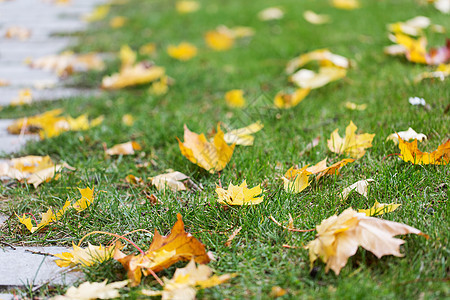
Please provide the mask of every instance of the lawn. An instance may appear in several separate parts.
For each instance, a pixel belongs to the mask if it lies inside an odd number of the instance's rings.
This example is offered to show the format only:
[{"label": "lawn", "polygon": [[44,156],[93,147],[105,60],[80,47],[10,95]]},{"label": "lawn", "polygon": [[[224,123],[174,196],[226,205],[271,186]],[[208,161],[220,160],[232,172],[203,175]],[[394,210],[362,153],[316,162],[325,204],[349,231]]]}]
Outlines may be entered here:
[{"label": "lawn", "polygon": [[[288,292],[281,299],[317,298],[442,299],[449,296],[449,258],[448,207],[450,172],[448,165],[417,165],[398,159],[399,147],[386,139],[389,134],[412,128],[427,135],[428,140],[419,144],[419,150],[431,152],[450,138],[449,89],[448,80],[429,79],[415,84],[412,79],[421,72],[432,71],[435,67],[410,62],[405,58],[384,55],[383,48],[389,44],[387,25],[422,15],[450,31],[450,18],[430,5],[404,0],[362,1],[361,9],[338,10],[325,0],[309,1],[283,0],[238,1],[202,0],[199,11],[181,15],[174,10],[175,0],[130,1],[112,6],[107,18],[91,24],[87,32],[79,33],[79,43],[71,49],[82,54],[91,51],[111,54],[105,70],[72,75],[70,85],[98,89],[104,76],[116,72],[121,64],[115,54],[125,44],[136,50],[148,42],[156,43],[156,52],[150,56],[138,55],[138,61],[149,59],[162,66],[174,81],[165,95],[154,95],[146,85],[72,98],[67,100],[4,108],[0,112],[0,118],[20,118],[60,107],[73,117],[86,113],[92,118],[104,115],[104,123],[85,131],[65,132],[59,136],[29,143],[16,157],[24,155],[50,155],[55,162],[65,161],[77,170],[61,172],[60,178],[36,187],[11,180],[0,186],[1,195],[0,212],[9,215],[30,212],[38,216],[49,208],[61,208],[66,200],[79,198],[78,188],[95,187],[95,201],[88,209],[80,213],[70,210],[59,220],[32,234],[14,217],[2,228],[2,240],[13,245],[62,245],[70,247],[88,233],[97,230],[123,235],[138,228],[168,234],[180,212],[189,231],[217,258],[209,264],[216,274],[237,273],[229,282],[197,292],[198,299],[267,299],[273,287],[278,286]],[[295,229],[312,229],[322,221],[351,207],[355,209],[369,208],[376,202],[402,204],[397,210],[377,218],[403,223],[429,234],[429,239],[415,235],[400,236],[407,242],[400,248],[405,257],[384,256],[380,259],[360,247],[337,276],[331,270],[325,274],[325,264],[317,259],[311,271],[308,251],[302,248],[315,237],[315,232],[291,232],[275,224],[270,216],[286,225],[292,214]],[[298,105],[289,109],[278,109],[273,104],[274,96],[281,90],[294,90],[285,71],[287,62],[298,55],[324,47],[353,61],[346,77],[314,90]],[[253,147],[236,146],[230,162],[219,174],[211,174],[181,156],[176,136],[182,140],[184,123],[192,131],[210,136],[219,121],[228,128],[239,128],[260,120],[265,127],[256,134]],[[293,165],[314,165],[328,156],[328,163],[334,163],[347,156],[334,154],[327,148],[327,140],[335,129],[342,135],[351,120],[356,124],[359,133],[374,133],[373,147],[368,148],[364,156],[342,168],[339,175],[326,176],[317,181],[311,177],[311,184],[297,195],[283,190],[282,176]],[[259,205],[226,207],[217,202],[216,185],[241,184],[244,178],[250,187],[262,185],[264,200]],[[226,51],[213,51],[205,45],[204,34],[222,24],[229,27],[248,26],[254,29],[254,36],[236,40],[235,46]],[[182,172],[204,189],[200,191],[159,191],[150,184],[150,177],[166,172],[167,168]],[[121,264],[113,259],[99,265],[83,269],[89,281],[114,281],[126,279],[126,273]],[[167,46],[184,41],[194,44],[198,49],[197,56],[187,61],[178,61],[166,53]],[[106,157],[104,148],[130,140],[138,141],[144,148],[135,155]],[[372,178],[367,198],[353,192],[345,202],[339,198],[342,190],[356,181]],[[225,101],[225,92],[241,88],[248,103],[245,108],[230,108]],[[140,288],[160,288],[152,276],[147,276],[139,287],[122,289],[122,298],[140,298]],[[262,9],[275,5],[284,8],[284,19],[265,22],[256,17]],[[302,17],[305,9],[329,15],[333,22],[321,25],[310,24]],[[151,234],[138,232],[128,237],[146,251],[153,238]],[[446,34],[427,31],[430,46],[444,46]],[[111,236],[96,234],[85,239],[95,245],[111,242]],[[123,27],[112,29],[108,23],[115,15],[129,18]],[[172,277],[176,267],[185,267],[185,262],[178,263],[158,273],[159,277]],[[343,105],[348,101],[368,105],[364,111],[350,110]],[[425,98],[427,106],[412,106],[407,99],[414,96]],[[130,174],[142,178],[144,185],[129,184],[124,178]],[[46,297],[55,293],[50,285],[40,289],[37,296]],[[243,227],[229,247],[224,244],[238,227]],[[319,144],[310,151],[303,151],[315,137],[320,137]],[[129,113],[135,120],[131,126],[123,124],[122,116]],[[154,204],[146,197],[153,193],[161,202]],[[124,251],[132,252],[133,248],[128,245]]]}]

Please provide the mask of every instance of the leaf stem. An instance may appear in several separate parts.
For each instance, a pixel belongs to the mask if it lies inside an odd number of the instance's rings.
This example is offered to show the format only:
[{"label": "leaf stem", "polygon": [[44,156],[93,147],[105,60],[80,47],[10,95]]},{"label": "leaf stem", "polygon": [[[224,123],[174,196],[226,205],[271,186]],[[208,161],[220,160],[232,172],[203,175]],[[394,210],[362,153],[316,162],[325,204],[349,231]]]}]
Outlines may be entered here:
[{"label": "leaf stem", "polygon": [[90,235],[98,233],[113,236],[119,239],[122,239],[128,242],[134,246],[144,257],[145,253],[145,252],[133,242],[129,239],[123,236],[113,233],[106,232],[102,231],[93,231],[89,233],[82,237],[83,238],[79,241],[78,246],[80,246],[83,240]]}]

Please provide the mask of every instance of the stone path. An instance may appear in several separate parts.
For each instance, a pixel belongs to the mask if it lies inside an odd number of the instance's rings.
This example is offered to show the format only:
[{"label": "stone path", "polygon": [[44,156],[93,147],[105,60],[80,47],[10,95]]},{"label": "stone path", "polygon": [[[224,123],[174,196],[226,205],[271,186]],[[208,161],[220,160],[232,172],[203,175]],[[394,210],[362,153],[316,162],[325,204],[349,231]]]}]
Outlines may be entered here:
[{"label": "stone path", "polygon": [[[65,87],[63,83],[54,72],[30,68],[25,62],[27,59],[40,57],[59,53],[76,41],[74,38],[54,35],[62,33],[66,34],[85,30],[87,24],[82,21],[82,16],[91,12],[97,5],[107,2],[106,0],[72,0],[67,5],[57,4],[51,0],[12,0],[0,2],[0,79],[9,82],[9,86],[0,86],[0,106],[6,106],[19,96],[19,92],[23,89],[31,89],[33,101],[64,99],[79,94],[84,91]],[[11,153],[17,151],[30,137],[26,136],[19,139],[8,135],[4,130],[11,122],[3,119],[0,123],[0,153]],[[32,30],[29,38],[22,40],[15,38],[6,38],[5,34],[11,26],[17,26]]]},{"label": "stone path", "polygon": [[[85,91],[65,87],[63,82],[54,73],[30,68],[25,64],[25,60],[59,53],[76,41],[74,38],[57,36],[54,34],[75,32],[85,30],[86,24],[81,20],[81,16],[90,12],[98,5],[107,2],[106,0],[73,0],[67,5],[58,5],[51,0],[12,0],[8,1],[0,1],[0,80],[5,80],[9,82],[10,86],[0,86],[0,106],[9,105],[13,99],[17,97],[21,89],[29,88],[32,92],[33,101],[62,99],[82,93]],[[54,284],[69,284],[80,278],[81,273],[69,273],[61,275],[61,271],[66,271],[60,268],[53,262],[54,257],[36,254],[28,251],[47,253],[60,253],[68,250],[60,247],[20,247],[12,248],[0,243],[0,299],[13,299],[13,295],[7,291],[12,287],[21,287],[28,285],[38,286],[47,282]],[[31,136],[8,135],[6,128],[13,120],[0,120],[0,153],[11,153],[19,150],[27,140],[38,138]],[[31,35],[27,40],[7,39],[4,34],[10,26],[18,26],[31,29]],[[9,217],[0,214],[0,231]]]}]

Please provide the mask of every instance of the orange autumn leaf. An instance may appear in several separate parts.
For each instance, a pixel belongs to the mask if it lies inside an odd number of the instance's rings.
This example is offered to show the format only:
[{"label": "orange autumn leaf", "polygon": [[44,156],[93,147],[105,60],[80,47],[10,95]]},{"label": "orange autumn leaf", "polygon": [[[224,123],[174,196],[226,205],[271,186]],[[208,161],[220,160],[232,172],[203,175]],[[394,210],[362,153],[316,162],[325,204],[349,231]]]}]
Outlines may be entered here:
[{"label": "orange autumn leaf", "polygon": [[312,174],[317,174],[316,179],[317,180],[326,175],[334,175],[334,174],[338,175],[341,168],[347,164],[355,161],[355,159],[348,158],[346,159],[341,160],[327,167],[326,163],[327,159],[326,157],[325,159],[316,164],[316,165],[306,168],[306,171],[310,172]]},{"label": "orange autumn leaf", "polygon": [[147,276],[153,272],[158,272],[170,266],[179,261],[187,261],[193,259],[198,263],[205,264],[214,258],[210,252],[206,252],[205,247],[200,241],[184,230],[184,225],[181,214],[177,214],[177,221],[174,225],[169,235],[165,236],[161,236],[155,228],[154,238],[149,248],[144,254],[132,255],[134,254],[126,255],[116,248],[114,258],[122,264],[127,271],[128,277],[131,281],[131,286],[136,286],[140,283],[142,275]]},{"label": "orange autumn leaf", "polygon": [[229,146],[224,139],[224,132],[220,129],[220,122],[217,127],[217,133],[213,138],[212,142],[208,142],[204,134],[198,134],[190,131],[186,125],[184,125],[184,142],[182,142],[177,138],[182,155],[192,162],[203,168],[211,173],[219,172],[225,167],[230,160],[234,150],[235,145],[233,144]]},{"label": "orange autumn leaf", "polygon": [[399,148],[401,152],[399,157],[406,162],[411,162],[414,164],[426,165],[428,164],[443,165],[447,165],[450,160],[450,139],[446,142],[442,144],[434,151],[430,153],[420,151],[417,146],[417,141],[416,139],[412,142],[405,141],[398,137],[399,143]]},{"label": "orange autumn leaf", "polygon": [[421,235],[427,238],[429,237],[417,229],[404,224],[375,218],[366,216],[365,213],[359,213],[351,208],[348,208],[338,216],[335,215],[323,221],[316,228],[317,232],[316,239],[308,243],[305,248],[309,250],[309,254],[311,265],[319,258],[326,264],[326,273],[331,269],[338,275],[341,269],[346,265],[348,258],[354,255],[360,246],[369,251],[379,258],[385,255],[403,256],[400,252],[400,245],[406,242],[393,236],[411,233]]}]

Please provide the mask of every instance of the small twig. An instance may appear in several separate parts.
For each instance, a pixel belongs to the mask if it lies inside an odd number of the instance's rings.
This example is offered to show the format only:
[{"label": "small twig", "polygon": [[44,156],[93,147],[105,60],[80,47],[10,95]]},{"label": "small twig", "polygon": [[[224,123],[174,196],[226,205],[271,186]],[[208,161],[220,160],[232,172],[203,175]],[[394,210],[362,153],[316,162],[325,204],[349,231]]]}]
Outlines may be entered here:
[{"label": "small twig", "polygon": [[14,250],[16,250],[16,248],[10,244],[6,242],[2,241],[0,241],[0,243],[1,243],[12,248]]},{"label": "small twig", "polygon": [[283,225],[274,219],[273,216],[268,217],[275,223],[279,226],[289,231],[296,232],[311,232],[316,230],[315,228],[311,229],[307,229],[303,230],[303,229],[290,228]]},{"label": "small twig", "polygon": [[157,281],[161,286],[164,286],[164,284],[159,277],[158,277],[154,271],[150,269],[145,269],[148,270],[151,274]]},{"label": "small twig", "polygon": [[26,249],[25,252],[29,252],[33,254],[41,255],[46,256],[53,256],[53,254],[43,252],[30,250],[28,249]]},{"label": "small twig", "polygon": [[76,268],[75,267],[69,268],[60,272],[57,272],[59,273],[48,280],[39,285],[35,286],[32,290],[33,294],[35,292],[44,286],[52,282],[59,276],[63,274],[65,274],[74,270]]}]

